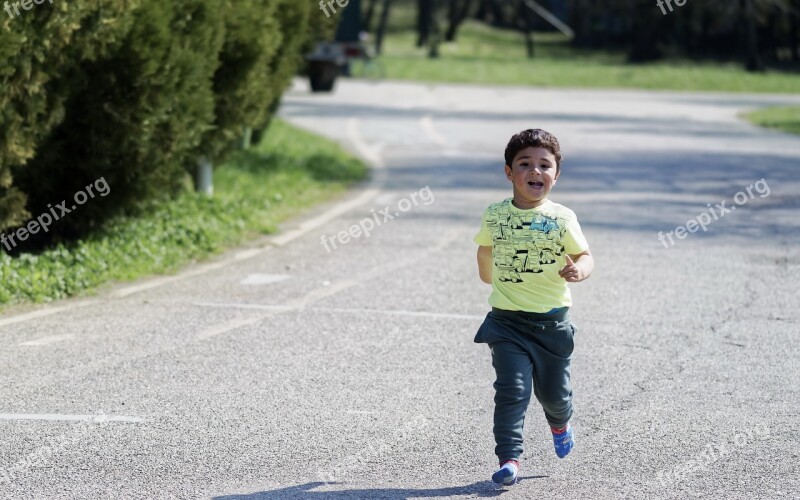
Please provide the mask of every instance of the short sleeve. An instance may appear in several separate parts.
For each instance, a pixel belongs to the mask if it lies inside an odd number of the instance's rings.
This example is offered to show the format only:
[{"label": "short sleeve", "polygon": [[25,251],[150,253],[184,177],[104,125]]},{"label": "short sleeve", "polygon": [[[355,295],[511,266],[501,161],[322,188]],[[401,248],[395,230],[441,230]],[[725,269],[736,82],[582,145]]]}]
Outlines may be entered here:
[{"label": "short sleeve", "polygon": [[571,216],[566,219],[566,232],[564,236],[564,247],[567,253],[572,255],[581,253],[589,249],[589,246],[582,232],[581,228],[575,215],[571,214]]},{"label": "short sleeve", "polygon": [[483,216],[480,231],[476,235],[473,240],[477,244],[481,246],[492,246],[493,242],[492,236],[490,231],[486,222],[486,211]]}]

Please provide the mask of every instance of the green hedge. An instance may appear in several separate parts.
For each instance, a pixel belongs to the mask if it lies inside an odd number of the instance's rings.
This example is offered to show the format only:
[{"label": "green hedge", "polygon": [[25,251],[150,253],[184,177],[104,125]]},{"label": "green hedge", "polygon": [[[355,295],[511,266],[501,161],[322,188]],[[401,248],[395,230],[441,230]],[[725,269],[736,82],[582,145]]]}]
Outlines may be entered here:
[{"label": "green hedge", "polygon": [[172,197],[185,188],[187,175],[201,155],[222,163],[238,141],[243,127],[263,128],[299,65],[301,49],[312,39],[331,32],[313,3],[293,0],[80,0],[41,4],[11,20],[3,11],[0,31],[0,230],[14,229],[102,177],[111,188],[111,196],[96,198],[51,227],[49,243],[80,237],[117,212],[131,213],[147,200]]}]

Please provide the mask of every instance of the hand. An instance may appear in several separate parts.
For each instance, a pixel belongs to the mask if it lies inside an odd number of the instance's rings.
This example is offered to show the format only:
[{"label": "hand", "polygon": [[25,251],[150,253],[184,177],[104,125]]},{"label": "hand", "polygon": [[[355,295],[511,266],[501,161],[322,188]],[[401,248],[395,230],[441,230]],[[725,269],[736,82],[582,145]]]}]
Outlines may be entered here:
[{"label": "hand", "polygon": [[574,263],[570,256],[567,253],[566,258],[566,264],[564,268],[560,270],[559,275],[568,282],[579,282],[585,279],[585,275],[580,267]]}]

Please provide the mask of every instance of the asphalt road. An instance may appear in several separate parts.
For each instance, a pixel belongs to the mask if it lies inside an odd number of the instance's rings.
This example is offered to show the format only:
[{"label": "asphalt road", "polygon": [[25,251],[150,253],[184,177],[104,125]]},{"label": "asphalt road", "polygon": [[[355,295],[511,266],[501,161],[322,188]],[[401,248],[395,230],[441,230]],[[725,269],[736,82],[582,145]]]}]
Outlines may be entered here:
[{"label": "asphalt road", "polygon": [[[104,290],[97,296],[34,309],[10,311],[0,318],[0,498],[212,498],[216,499],[429,498],[800,498],[800,382],[798,355],[800,252],[800,139],[750,126],[735,117],[742,110],[779,103],[800,103],[800,97],[780,96],[485,88],[413,84],[341,82],[335,96],[310,95],[299,81],[280,110],[285,119],[338,140],[376,165],[371,182],[286,224],[282,233],[180,274]],[[511,195],[502,171],[502,151],[511,134],[527,127],[544,127],[560,137],[565,155],[562,177],[551,197],[576,211],[598,264],[591,280],[573,286],[573,318],[579,327],[573,365],[576,447],[566,460],[556,459],[541,410],[533,403],[528,413],[521,484],[497,491],[488,480],[496,464],[491,433],[493,372],[487,347],[471,341],[488,308],[489,286],[478,281],[473,240],[484,206]],[[711,216],[718,215],[702,228],[662,244],[657,235]],[[366,219],[374,221],[369,235],[336,238]]]}]

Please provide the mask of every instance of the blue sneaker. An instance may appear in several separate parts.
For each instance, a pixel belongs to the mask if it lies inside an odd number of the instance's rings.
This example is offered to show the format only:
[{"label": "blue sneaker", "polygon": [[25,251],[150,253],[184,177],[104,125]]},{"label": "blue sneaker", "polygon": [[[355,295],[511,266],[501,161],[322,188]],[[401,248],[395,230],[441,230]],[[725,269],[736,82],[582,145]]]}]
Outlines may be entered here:
[{"label": "blue sneaker", "polygon": [[499,465],[501,465],[500,469],[493,474],[492,477],[493,482],[507,486],[512,485],[516,483],[519,469],[519,464],[517,460],[505,460]]},{"label": "blue sneaker", "polygon": [[571,426],[568,423],[567,426],[562,429],[551,428],[551,430],[553,437],[555,452],[559,458],[563,458],[567,456],[573,448],[575,443],[573,433]]}]

